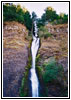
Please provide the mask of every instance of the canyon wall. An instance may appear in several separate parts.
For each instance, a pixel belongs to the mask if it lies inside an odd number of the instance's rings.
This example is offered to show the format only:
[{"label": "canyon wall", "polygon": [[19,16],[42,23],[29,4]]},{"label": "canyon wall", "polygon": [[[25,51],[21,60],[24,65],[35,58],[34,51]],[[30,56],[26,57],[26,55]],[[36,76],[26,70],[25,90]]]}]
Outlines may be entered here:
[{"label": "canyon wall", "polygon": [[25,71],[28,60],[28,47],[29,43],[26,38],[28,36],[28,32],[25,26],[17,22],[13,22],[15,21],[11,22],[5,22],[3,26],[3,96],[6,97],[18,97],[19,95],[19,89],[21,86],[22,77],[24,77],[24,71]]}]

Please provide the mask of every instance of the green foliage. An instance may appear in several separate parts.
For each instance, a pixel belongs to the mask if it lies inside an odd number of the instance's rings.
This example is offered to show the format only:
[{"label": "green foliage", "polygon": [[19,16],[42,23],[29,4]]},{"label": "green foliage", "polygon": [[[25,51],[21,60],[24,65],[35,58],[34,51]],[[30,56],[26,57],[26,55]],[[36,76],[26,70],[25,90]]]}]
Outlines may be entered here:
[{"label": "green foliage", "polygon": [[49,58],[47,63],[45,63],[41,66],[37,66],[36,68],[40,83],[43,83],[44,84],[44,88],[45,92],[41,93],[40,94],[41,97],[48,97],[49,92],[48,94],[48,92],[50,84],[51,86],[54,85],[57,87],[57,85],[60,89],[59,94],[58,93],[59,97],[67,97],[68,95],[68,91],[67,87],[64,87],[64,86],[60,84],[59,80],[59,76],[61,81],[62,78],[62,81],[64,77],[64,73],[63,75],[64,71],[63,66],[57,63],[54,57],[50,57],[52,58]]},{"label": "green foliage", "polygon": [[47,7],[45,11],[41,17],[42,18],[38,20],[38,27],[41,28],[39,27],[46,25],[44,24],[48,24],[48,22],[51,22],[53,24],[61,24],[68,23],[68,15],[63,13],[60,13],[60,15],[56,13],[56,11],[51,7]]},{"label": "green foliage", "polygon": [[46,34],[42,34],[41,37],[45,37],[43,38],[45,39],[49,37],[51,37],[51,34],[47,32]]},{"label": "green foliage", "polygon": [[[28,78],[29,71],[31,67],[32,56],[31,58],[30,54],[30,50],[29,52],[29,55],[28,64],[25,68],[24,76],[22,80],[21,87],[19,90],[19,93],[20,97],[28,97],[28,96],[29,92],[28,94],[29,91]],[[30,41],[29,48],[30,48],[32,41]]]},{"label": "green foliage", "polygon": [[67,15],[63,13],[61,13],[58,18],[58,20],[55,20],[51,23],[54,24],[61,24],[68,23],[68,15]]},{"label": "green foliage", "polygon": [[45,25],[46,19],[46,14],[45,13],[41,16],[42,17],[38,19],[38,21],[37,25],[40,29],[40,27]]},{"label": "green foliage", "polygon": [[22,83],[19,93],[20,91],[20,97],[26,97],[27,95],[27,91],[25,87],[25,78],[22,79]]},{"label": "green foliage", "polygon": [[32,21],[31,16],[28,11],[24,13],[26,14],[23,15],[24,19],[24,23],[29,30],[31,31],[32,27]]},{"label": "green foliage", "polygon": [[32,20],[36,20],[37,16],[35,12],[32,12]]},{"label": "green foliage", "polygon": [[[43,80],[43,68],[41,66],[36,66],[36,71],[38,76],[39,82],[42,89],[42,91],[41,90],[39,91],[39,97],[45,97],[48,96],[48,88],[47,87],[45,87],[45,84]],[[43,84],[43,87],[42,87],[42,84]],[[44,87],[44,88],[43,88]]]},{"label": "green foliage", "polygon": [[40,37],[44,37],[45,39],[52,36],[51,33],[49,33],[46,27],[41,26],[39,29],[39,35]]},{"label": "green foliage", "polygon": [[[19,96],[22,97],[28,97],[28,79],[29,67],[31,66],[26,66],[26,72],[24,72],[24,76],[22,80],[21,86],[19,90]],[[29,64],[28,63],[28,65],[29,65]]]},{"label": "green foliage", "polygon": [[38,62],[40,58],[40,54],[39,53],[36,57],[36,64]]},{"label": "green foliage", "polygon": [[64,14],[63,18],[63,22],[61,23],[68,23],[68,15]]},{"label": "green foliage", "polygon": [[42,19],[38,19],[37,22],[38,29],[39,28],[42,26],[44,26],[44,22],[42,22]]},{"label": "green foliage", "polygon": [[52,7],[48,7],[45,11],[46,16],[46,20],[51,21],[52,21],[58,18],[58,14],[57,16],[56,11],[54,11]]},{"label": "green foliage", "polygon": [[12,6],[3,5],[3,11],[4,21],[11,21],[16,20],[16,8],[13,4]]},{"label": "green foliage", "polygon": [[62,97],[68,97],[68,88],[64,89],[63,87],[60,95]]},{"label": "green foliage", "polygon": [[31,31],[32,25],[32,21],[31,16],[29,12],[30,11],[25,10],[27,11],[22,10],[24,9],[20,7],[22,6],[18,5],[17,4],[17,8],[16,6],[12,4],[13,5],[9,5],[5,4],[4,6],[3,4],[3,20],[6,21],[17,21],[25,25],[27,28],[28,29]]},{"label": "green foliage", "polygon": [[48,62],[48,63],[43,64],[44,69],[43,78],[45,83],[47,84],[47,83],[58,79],[58,76],[61,76],[63,71],[63,67],[62,66],[57,64],[54,58],[51,58]]}]

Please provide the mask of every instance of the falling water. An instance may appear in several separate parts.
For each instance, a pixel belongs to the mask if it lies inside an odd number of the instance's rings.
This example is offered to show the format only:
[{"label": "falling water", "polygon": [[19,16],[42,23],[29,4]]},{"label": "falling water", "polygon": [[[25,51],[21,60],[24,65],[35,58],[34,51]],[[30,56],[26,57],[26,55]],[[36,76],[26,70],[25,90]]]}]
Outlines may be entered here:
[{"label": "falling water", "polygon": [[38,93],[39,89],[38,91],[39,83],[36,72],[35,65],[35,61],[38,49],[39,49],[39,42],[40,38],[39,40],[37,33],[38,29],[37,28],[36,21],[34,21],[34,33],[36,34],[33,35],[33,39],[31,47],[32,59],[32,67],[30,71],[31,73],[31,78],[30,76],[32,90],[32,97],[39,97],[39,91]]}]

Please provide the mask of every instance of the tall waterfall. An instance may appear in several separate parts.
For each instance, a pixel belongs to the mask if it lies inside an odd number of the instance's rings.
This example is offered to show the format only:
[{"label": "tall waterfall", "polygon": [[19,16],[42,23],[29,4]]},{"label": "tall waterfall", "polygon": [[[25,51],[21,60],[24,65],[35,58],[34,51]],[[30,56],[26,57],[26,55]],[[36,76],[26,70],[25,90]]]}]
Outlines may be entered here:
[{"label": "tall waterfall", "polygon": [[38,29],[37,28],[36,21],[34,21],[34,33],[36,34],[33,34],[33,39],[31,47],[32,59],[32,67],[30,71],[31,73],[31,78],[30,76],[32,90],[32,97],[39,97],[39,89],[38,86],[39,88],[39,83],[38,79],[35,68],[35,61],[38,49],[39,49],[39,43],[40,39],[38,37],[37,33]]}]

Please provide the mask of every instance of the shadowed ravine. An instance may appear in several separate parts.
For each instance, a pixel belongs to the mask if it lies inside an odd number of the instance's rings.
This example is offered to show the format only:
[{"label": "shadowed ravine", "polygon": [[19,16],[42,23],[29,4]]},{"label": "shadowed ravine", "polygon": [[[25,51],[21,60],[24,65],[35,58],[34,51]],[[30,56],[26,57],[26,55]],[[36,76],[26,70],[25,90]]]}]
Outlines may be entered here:
[{"label": "shadowed ravine", "polygon": [[38,89],[39,85],[39,82],[36,72],[35,60],[36,58],[37,52],[39,48],[39,43],[40,39],[38,37],[37,32],[37,28],[36,21],[34,21],[34,33],[36,34],[33,34],[33,39],[31,47],[32,59],[32,68],[30,70],[31,77],[30,78],[31,82],[31,86],[32,90],[31,88],[32,92],[32,97],[39,97],[39,87]]}]

